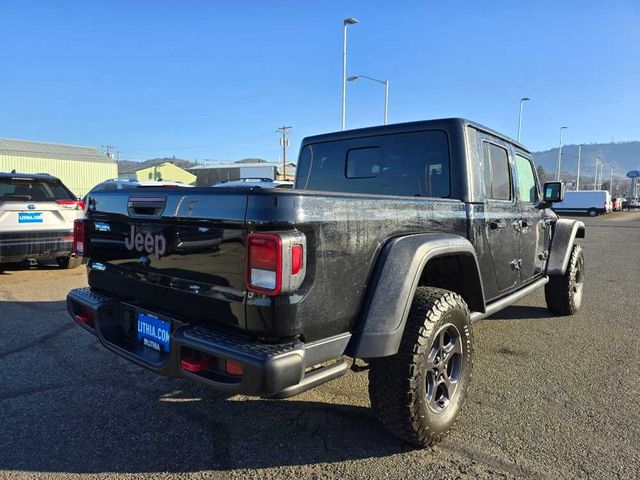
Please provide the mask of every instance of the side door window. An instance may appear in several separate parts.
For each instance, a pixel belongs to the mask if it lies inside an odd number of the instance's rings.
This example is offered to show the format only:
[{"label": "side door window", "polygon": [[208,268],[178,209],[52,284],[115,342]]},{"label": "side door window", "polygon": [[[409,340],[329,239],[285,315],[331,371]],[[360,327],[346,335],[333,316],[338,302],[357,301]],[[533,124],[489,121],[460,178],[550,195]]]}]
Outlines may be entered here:
[{"label": "side door window", "polygon": [[485,229],[492,259],[496,282],[496,295],[503,293],[515,285],[519,280],[518,248],[519,244],[518,233],[513,224],[521,217],[514,200],[513,179],[512,170],[509,158],[509,151],[505,145],[491,137],[483,141],[483,179],[485,194]]},{"label": "side door window", "polygon": [[546,240],[548,236],[548,226],[544,219],[544,210],[540,210],[538,206],[540,195],[540,191],[534,167],[532,161],[520,153],[515,153],[514,160],[516,179],[516,190],[518,201],[518,206],[521,217],[518,221],[518,226],[520,237],[519,255],[521,280],[525,281],[542,273],[544,268],[544,260],[548,246]]},{"label": "side door window", "polygon": [[520,154],[516,153],[515,158],[515,163],[517,179],[517,186],[518,198],[521,203],[535,204],[538,202],[539,194],[539,190],[535,173],[533,166],[530,160]]}]

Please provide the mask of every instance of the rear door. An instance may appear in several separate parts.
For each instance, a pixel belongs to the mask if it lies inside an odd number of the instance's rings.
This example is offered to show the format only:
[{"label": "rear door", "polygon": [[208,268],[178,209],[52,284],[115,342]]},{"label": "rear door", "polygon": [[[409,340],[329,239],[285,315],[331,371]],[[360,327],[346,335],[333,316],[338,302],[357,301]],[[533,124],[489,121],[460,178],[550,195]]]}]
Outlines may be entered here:
[{"label": "rear door", "polygon": [[48,179],[37,176],[32,177],[24,176],[0,177],[0,232],[43,231],[73,231],[73,221],[82,214],[82,207],[75,197],[59,180],[54,178]]},{"label": "rear door", "polygon": [[491,292],[499,295],[505,293],[517,284],[519,277],[518,235],[517,224],[520,214],[516,205],[513,187],[512,172],[509,146],[505,143],[488,135],[482,135],[482,156],[485,198],[485,228],[496,278],[497,292]]},{"label": "rear door", "polygon": [[525,282],[539,275],[543,272],[545,260],[547,254],[549,239],[549,224],[545,222],[545,210],[538,208],[540,196],[540,191],[534,166],[528,154],[516,151],[514,155],[514,162],[516,181],[516,196],[521,217],[518,222],[519,235],[520,239],[519,246],[519,256],[521,261],[520,276],[521,280]]}]

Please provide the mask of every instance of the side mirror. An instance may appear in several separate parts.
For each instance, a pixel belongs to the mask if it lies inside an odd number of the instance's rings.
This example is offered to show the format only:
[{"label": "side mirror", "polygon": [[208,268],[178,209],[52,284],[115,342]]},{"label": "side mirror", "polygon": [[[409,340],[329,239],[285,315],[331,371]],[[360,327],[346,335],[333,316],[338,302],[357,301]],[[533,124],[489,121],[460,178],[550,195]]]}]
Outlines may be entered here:
[{"label": "side mirror", "polygon": [[564,182],[557,181],[553,182],[545,182],[543,190],[543,202],[549,204],[553,203],[562,202],[564,198],[565,188]]}]

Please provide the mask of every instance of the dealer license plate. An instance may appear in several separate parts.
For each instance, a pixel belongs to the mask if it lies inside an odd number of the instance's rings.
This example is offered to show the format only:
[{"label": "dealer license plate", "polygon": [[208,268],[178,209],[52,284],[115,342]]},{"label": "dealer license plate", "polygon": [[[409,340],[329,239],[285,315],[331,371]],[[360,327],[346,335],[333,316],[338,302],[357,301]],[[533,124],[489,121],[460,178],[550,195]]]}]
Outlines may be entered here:
[{"label": "dealer license plate", "polygon": [[43,223],[43,212],[18,212],[18,224],[27,223]]},{"label": "dealer license plate", "polygon": [[168,352],[170,349],[170,341],[171,327],[170,322],[163,320],[152,314],[144,312],[138,312],[137,333],[137,340],[147,347],[159,351]]}]

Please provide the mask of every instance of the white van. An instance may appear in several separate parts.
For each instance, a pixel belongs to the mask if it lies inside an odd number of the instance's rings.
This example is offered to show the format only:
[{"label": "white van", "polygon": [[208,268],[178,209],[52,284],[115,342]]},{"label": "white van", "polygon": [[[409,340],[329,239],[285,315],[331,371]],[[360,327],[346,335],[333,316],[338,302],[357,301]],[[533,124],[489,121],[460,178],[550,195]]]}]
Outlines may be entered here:
[{"label": "white van", "polygon": [[611,199],[610,192],[606,190],[583,190],[581,191],[567,191],[562,202],[553,205],[553,210],[558,212],[581,213],[585,213],[593,217],[599,214],[607,213],[611,211]]}]

